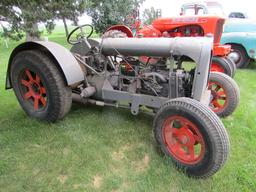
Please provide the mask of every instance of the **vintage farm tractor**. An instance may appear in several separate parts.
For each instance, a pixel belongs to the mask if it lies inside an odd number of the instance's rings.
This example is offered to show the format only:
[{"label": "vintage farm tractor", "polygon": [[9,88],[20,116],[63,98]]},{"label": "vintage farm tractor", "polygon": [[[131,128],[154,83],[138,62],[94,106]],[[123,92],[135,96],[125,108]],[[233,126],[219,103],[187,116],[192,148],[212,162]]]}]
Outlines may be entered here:
[{"label": "vintage farm tractor", "polygon": [[[220,117],[224,117],[228,116],[234,112],[239,102],[239,89],[235,81],[222,73],[224,73],[232,77],[234,76],[236,69],[235,63],[226,56],[230,53],[230,45],[220,45],[220,39],[222,32],[225,19],[214,16],[194,16],[192,17],[183,16],[175,18],[159,18],[153,21],[152,25],[146,26],[136,32],[136,37],[172,38],[175,37],[186,37],[213,36],[213,56],[211,62],[211,72],[221,72],[219,73],[211,73],[209,85],[209,88],[212,92],[211,107]],[[126,37],[133,38],[133,33],[126,25],[115,25],[106,30],[104,37]],[[145,64],[154,64],[158,62],[166,62],[166,58],[159,58],[142,56],[139,60]],[[179,63],[181,63],[189,58],[183,56],[179,58]]]},{"label": "vintage farm tractor", "polygon": [[[210,37],[199,37],[193,38],[189,37],[167,38],[106,38],[99,41],[89,39],[94,29],[89,25],[84,25],[72,30],[67,41],[73,45],[70,51],[58,44],[51,42],[26,42],[16,47],[10,57],[8,68],[6,85],[7,89],[13,88],[20,105],[30,117],[53,122],[62,118],[69,112],[72,103],[71,99],[102,106],[126,107],[130,109],[132,114],[137,115],[143,106],[156,113],[153,122],[155,138],[164,154],[170,157],[174,164],[188,175],[197,178],[206,178],[217,172],[226,162],[229,150],[229,138],[224,126],[218,116],[208,107],[211,96],[210,92],[207,88],[212,50],[212,41]],[[153,65],[146,65],[140,62],[139,56],[158,57],[164,57],[170,60],[170,64],[164,66],[161,62]],[[176,59],[185,56],[192,59],[196,63],[196,67],[191,70],[186,70],[180,65],[176,65]],[[84,26],[91,27],[91,32],[86,36]],[[75,32],[80,33],[73,38]]]}]

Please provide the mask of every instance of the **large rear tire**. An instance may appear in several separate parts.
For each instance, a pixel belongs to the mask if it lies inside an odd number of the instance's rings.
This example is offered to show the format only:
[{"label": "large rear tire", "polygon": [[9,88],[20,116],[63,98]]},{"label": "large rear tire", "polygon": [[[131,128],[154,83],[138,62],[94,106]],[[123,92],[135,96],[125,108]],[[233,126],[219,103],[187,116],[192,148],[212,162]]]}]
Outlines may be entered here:
[{"label": "large rear tire", "polygon": [[211,92],[212,97],[210,105],[210,108],[220,117],[226,117],[232,114],[238,106],[240,98],[240,93],[239,88],[236,82],[230,77],[225,74],[216,72],[211,72],[210,75],[208,88]]},{"label": "large rear tire", "polygon": [[11,64],[11,80],[14,91],[19,102],[21,106],[27,114],[31,117],[42,120],[53,122],[63,118],[68,111],[70,110],[72,102],[72,93],[71,88],[67,86],[64,80],[63,76],[55,64],[54,61],[44,54],[38,51],[32,50],[27,51],[23,51],[17,54],[14,58]]},{"label": "large rear tire", "polygon": [[229,140],[228,135],[222,123],[215,113],[211,111],[208,107],[195,100],[188,98],[179,98],[168,101],[158,112],[154,120],[154,132],[156,140],[164,154],[170,157],[176,167],[184,171],[189,176],[200,178],[206,178],[214,174],[223,166],[227,159],[229,151]]}]

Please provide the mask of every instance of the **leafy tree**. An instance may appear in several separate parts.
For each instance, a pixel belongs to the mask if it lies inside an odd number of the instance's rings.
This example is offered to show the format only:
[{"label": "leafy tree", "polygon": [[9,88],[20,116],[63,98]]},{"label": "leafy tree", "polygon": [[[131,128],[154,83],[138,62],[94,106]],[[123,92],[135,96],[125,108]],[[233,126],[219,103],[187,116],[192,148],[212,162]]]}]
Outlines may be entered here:
[{"label": "leafy tree", "polygon": [[83,13],[85,5],[86,0],[32,0],[28,1],[20,0],[5,0],[0,2],[0,22],[4,21],[8,23],[8,27],[2,26],[5,36],[12,38],[17,40],[22,38],[25,32],[27,36],[27,39],[35,39],[39,38],[41,33],[38,28],[38,23],[44,23],[49,33],[55,28],[54,19],[62,19],[64,22],[67,18],[77,22],[77,17]]},{"label": "leafy tree", "polygon": [[154,7],[150,7],[152,8],[146,9],[144,10],[142,15],[143,19],[143,23],[148,25],[152,23],[153,21],[154,20],[159,17],[161,17],[161,10],[159,9],[155,9]]},{"label": "leafy tree", "polygon": [[52,14],[46,7],[48,3],[46,0],[39,1],[35,0],[28,1],[10,0],[4,0],[6,1],[1,1],[0,6],[0,12],[1,20],[8,23],[8,27],[2,26],[5,36],[12,38],[17,40],[22,38],[24,34],[23,32],[26,32],[28,38],[32,37],[33,38],[37,38],[40,36],[40,32],[38,29],[37,23],[41,22],[45,23],[48,29],[50,30],[53,22],[53,18]]},{"label": "leafy tree", "polygon": [[110,0],[106,1],[102,0],[91,0],[89,6],[87,10],[88,15],[92,17],[92,24],[94,25],[96,32],[102,33],[109,27],[113,25],[120,24],[124,24],[126,20],[126,18],[130,16],[134,11],[135,10],[139,9],[139,6],[145,1],[143,0]]},{"label": "leafy tree", "polygon": [[86,5],[86,1],[84,0],[56,0],[51,2],[51,9],[54,14],[55,12],[55,18],[63,20],[64,25],[66,34],[67,37],[68,35],[68,29],[66,21],[68,19],[74,22],[75,25],[77,25],[78,21],[78,17],[82,15],[85,11]]}]

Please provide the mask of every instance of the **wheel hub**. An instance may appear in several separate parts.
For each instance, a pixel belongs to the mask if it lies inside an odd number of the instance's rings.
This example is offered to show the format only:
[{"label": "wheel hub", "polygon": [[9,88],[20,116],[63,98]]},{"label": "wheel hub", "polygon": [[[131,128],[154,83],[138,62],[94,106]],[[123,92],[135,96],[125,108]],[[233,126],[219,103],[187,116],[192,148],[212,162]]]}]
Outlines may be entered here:
[{"label": "wheel hub", "polygon": [[227,103],[227,95],[224,89],[221,84],[220,84],[216,82],[210,82],[208,88],[211,92],[212,97],[211,104],[210,104],[212,109],[214,112],[218,112],[222,110],[226,107]]},{"label": "wheel hub", "polygon": [[188,144],[189,140],[189,138],[187,136],[183,135],[179,138],[181,144],[186,145]]},{"label": "wheel hub", "polygon": [[198,162],[203,158],[205,151],[205,146],[203,138],[199,130],[192,122],[185,118],[180,116],[174,116],[166,119],[163,126],[162,132],[164,140],[166,144],[166,146],[171,155],[181,162],[187,164],[194,164]]},{"label": "wheel hub", "polygon": [[25,100],[30,101],[30,102],[33,106],[34,110],[37,110],[42,109],[46,107],[47,101],[46,90],[43,84],[39,75],[33,72],[28,69],[27,69],[22,73],[20,81],[21,85],[26,89],[23,89],[23,96]]},{"label": "wheel hub", "polygon": [[237,52],[232,52],[227,56],[236,63],[240,60],[240,54]]},{"label": "wheel hub", "polygon": [[41,85],[39,85],[35,82],[33,82],[31,88],[36,95],[41,95],[40,86]]}]

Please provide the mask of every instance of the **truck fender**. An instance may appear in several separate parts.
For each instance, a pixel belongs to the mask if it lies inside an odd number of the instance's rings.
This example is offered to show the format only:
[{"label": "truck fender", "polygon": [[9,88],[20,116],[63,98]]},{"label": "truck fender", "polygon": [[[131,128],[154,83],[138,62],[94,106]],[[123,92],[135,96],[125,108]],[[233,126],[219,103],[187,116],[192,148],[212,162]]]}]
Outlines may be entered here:
[{"label": "truck fender", "polygon": [[112,30],[117,30],[122,32],[126,34],[128,36],[126,37],[132,38],[133,37],[133,33],[129,27],[124,25],[115,25],[113,26],[112,26],[105,31],[106,32]]},{"label": "truck fender", "polygon": [[254,33],[238,32],[233,32],[231,33],[223,33],[222,37],[221,38],[221,44],[230,44],[230,45],[234,44],[238,45],[242,47],[246,50],[246,52],[250,58],[255,59],[256,57],[255,55],[256,47],[255,45],[256,37]]},{"label": "truck fender", "polygon": [[6,78],[6,89],[12,89],[10,71],[12,62],[14,58],[19,52],[27,50],[35,50],[42,51],[43,53],[48,55],[51,59],[55,60],[55,62],[58,68],[59,68],[63,75],[67,85],[71,86],[80,82],[84,80],[84,75],[81,68],[79,64],[75,58],[69,50],[58,44],[53,42],[43,41],[38,41],[34,42],[26,42],[21,44],[15,48],[12,52],[9,60]]}]

